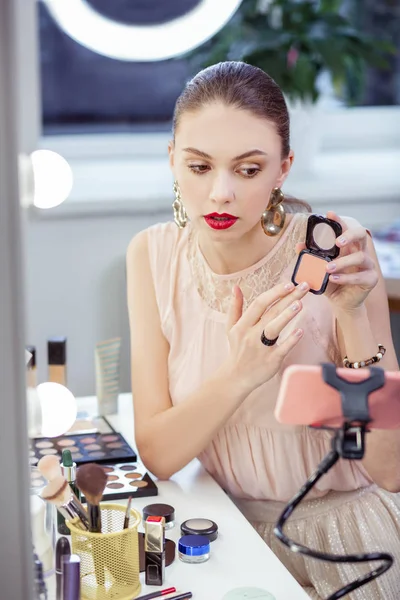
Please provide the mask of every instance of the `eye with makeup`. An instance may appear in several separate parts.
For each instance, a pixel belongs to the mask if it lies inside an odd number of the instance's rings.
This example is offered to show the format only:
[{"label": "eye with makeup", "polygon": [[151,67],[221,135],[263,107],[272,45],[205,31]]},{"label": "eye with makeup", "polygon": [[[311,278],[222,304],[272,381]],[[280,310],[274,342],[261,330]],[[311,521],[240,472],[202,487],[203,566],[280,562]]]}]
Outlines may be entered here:
[{"label": "eye with makeup", "polygon": [[244,174],[244,177],[249,178],[254,178],[260,171],[261,173],[261,168],[258,166],[253,166],[245,166],[241,167],[238,171],[242,174]]},{"label": "eye with makeup", "polygon": [[[246,167],[244,166],[234,171],[246,178],[254,178],[262,169],[258,166],[250,166]],[[203,164],[189,164],[188,167],[190,171],[196,174],[200,175],[206,173],[211,168],[207,165]]]},{"label": "eye with makeup", "polygon": [[188,164],[188,167],[190,171],[196,174],[202,174],[208,171],[209,170],[209,166],[204,164]]}]

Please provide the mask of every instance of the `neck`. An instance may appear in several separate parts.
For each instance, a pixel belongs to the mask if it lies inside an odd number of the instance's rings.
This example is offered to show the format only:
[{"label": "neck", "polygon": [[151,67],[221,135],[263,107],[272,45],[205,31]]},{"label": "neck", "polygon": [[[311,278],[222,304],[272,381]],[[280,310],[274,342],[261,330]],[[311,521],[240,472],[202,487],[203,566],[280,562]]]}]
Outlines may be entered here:
[{"label": "neck", "polygon": [[199,233],[199,246],[203,255],[209,266],[214,273],[222,275],[236,273],[251,267],[267,255],[273,248],[281,237],[284,232],[291,221],[292,215],[286,219],[285,227],[279,235],[273,237],[265,235],[260,224],[248,232],[238,240],[227,242],[217,242],[213,241],[206,235]]}]

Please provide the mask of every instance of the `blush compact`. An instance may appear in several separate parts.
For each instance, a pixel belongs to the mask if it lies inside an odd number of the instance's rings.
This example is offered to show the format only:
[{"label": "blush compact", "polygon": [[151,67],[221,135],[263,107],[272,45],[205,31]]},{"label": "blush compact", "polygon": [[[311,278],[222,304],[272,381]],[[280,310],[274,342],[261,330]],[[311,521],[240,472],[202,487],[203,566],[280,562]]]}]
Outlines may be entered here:
[{"label": "blush compact", "polygon": [[324,293],[328,284],[329,278],[329,274],[326,270],[326,264],[336,258],[340,254],[340,249],[336,244],[336,240],[342,233],[342,227],[338,222],[319,215],[311,215],[308,220],[307,224],[306,239],[305,243],[306,249],[302,250],[299,254],[291,280],[296,285],[306,281],[310,286],[310,292],[314,294],[319,295]]}]

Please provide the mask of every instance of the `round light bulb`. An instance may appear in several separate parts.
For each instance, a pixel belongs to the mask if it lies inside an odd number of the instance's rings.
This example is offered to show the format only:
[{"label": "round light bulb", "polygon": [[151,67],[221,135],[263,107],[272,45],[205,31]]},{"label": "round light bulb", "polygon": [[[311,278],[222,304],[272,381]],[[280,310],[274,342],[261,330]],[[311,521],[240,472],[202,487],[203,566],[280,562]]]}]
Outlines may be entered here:
[{"label": "round light bulb", "polygon": [[71,191],[73,183],[73,177],[72,170],[68,162],[60,155],[55,152],[48,150],[36,150],[31,155],[34,185],[34,205],[39,208],[46,209],[55,207],[61,204],[69,195]]},{"label": "round light bulb", "polygon": [[60,384],[52,382],[46,382],[38,385],[36,389],[41,408],[41,435],[48,437],[57,437],[63,434],[71,428],[76,419],[77,413],[77,407],[76,400],[72,393],[64,386]]},{"label": "round light bulb", "polygon": [[124,61],[158,61],[177,57],[196,48],[211,38],[227,23],[237,10],[243,0],[203,0],[193,9],[181,16],[162,24],[142,25],[125,24],[103,15],[96,10],[85,0],[44,0],[48,10],[61,29],[75,41],[93,51],[105,56]]}]

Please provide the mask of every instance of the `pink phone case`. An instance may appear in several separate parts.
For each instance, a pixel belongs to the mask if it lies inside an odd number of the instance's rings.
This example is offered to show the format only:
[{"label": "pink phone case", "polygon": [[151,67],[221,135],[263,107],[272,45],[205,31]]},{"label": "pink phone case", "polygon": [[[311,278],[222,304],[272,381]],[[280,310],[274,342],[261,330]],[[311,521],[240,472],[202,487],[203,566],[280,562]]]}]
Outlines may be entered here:
[{"label": "pink phone case", "polygon": [[[275,417],[280,422],[293,425],[306,425],[340,427],[343,423],[342,405],[339,391],[338,391],[323,381],[321,366],[293,365],[284,370],[283,376],[275,410]],[[395,429],[400,428],[400,372],[385,372],[385,386],[371,393],[369,397],[369,407],[372,420],[369,424],[370,429]],[[356,370],[343,368],[337,368],[337,375],[351,382],[367,379],[369,375],[369,369]]]}]

